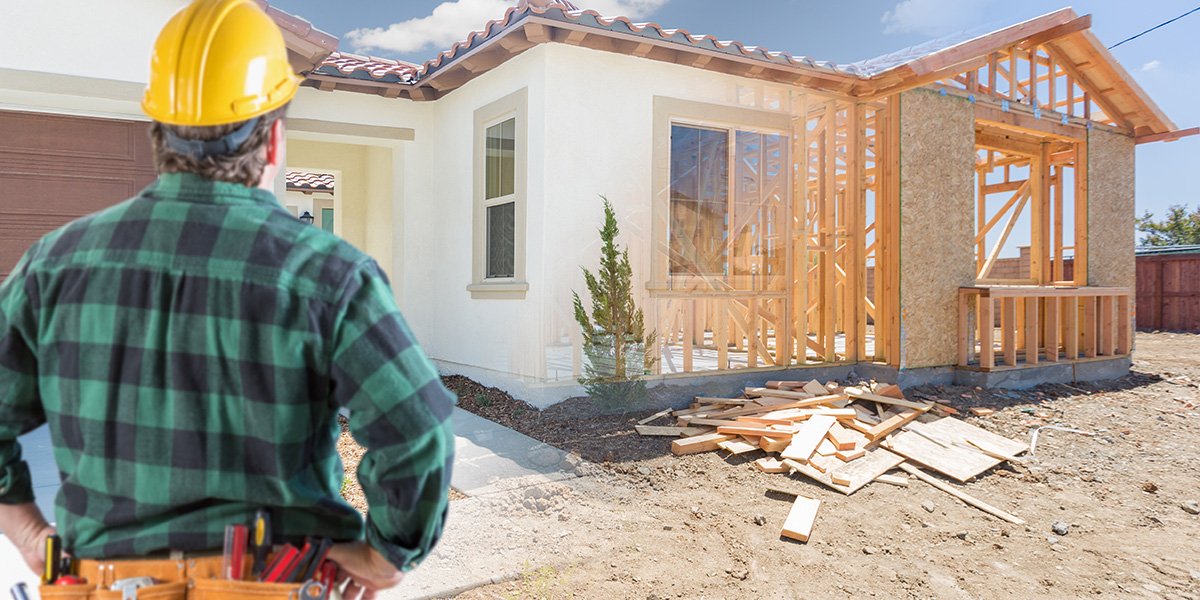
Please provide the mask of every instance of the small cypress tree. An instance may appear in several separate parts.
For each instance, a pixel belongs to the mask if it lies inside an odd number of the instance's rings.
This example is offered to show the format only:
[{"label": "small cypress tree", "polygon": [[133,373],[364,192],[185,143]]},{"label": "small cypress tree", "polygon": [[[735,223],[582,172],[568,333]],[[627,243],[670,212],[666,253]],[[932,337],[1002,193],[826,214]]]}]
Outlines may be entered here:
[{"label": "small cypress tree", "polygon": [[[645,384],[640,378],[654,363],[654,356],[645,351],[654,345],[655,333],[645,333],[643,311],[637,307],[633,297],[632,271],[627,248],[619,251],[615,240],[619,233],[615,212],[607,198],[601,195],[605,216],[604,224],[599,230],[602,245],[599,270],[595,274],[581,266],[591,300],[591,316],[585,309],[578,293],[572,291],[575,317],[582,329],[584,349],[588,362],[584,365],[586,376],[580,380],[594,399],[624,406],[645,394]],[[640,366],[640,372],[629,372],[630,352],[642,354],[634,364]]]}]

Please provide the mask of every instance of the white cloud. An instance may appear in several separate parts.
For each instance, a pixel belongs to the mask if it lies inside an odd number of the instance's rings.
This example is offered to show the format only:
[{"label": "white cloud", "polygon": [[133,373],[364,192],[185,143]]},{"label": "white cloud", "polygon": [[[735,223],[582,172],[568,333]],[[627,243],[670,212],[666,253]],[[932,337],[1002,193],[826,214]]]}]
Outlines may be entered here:
[{"label": "white cloud", "polygon": [[902,0],[890,11],[886,11],[881,18],[885,34],[896,34],[915,33],[930,36],[938,36],[967,29],[977,24],[988,2],[956,0]]},{"label": "white cloud", "polygon": [[[442,3],[435,7],[430,15],[406,20],[383,27],[357,29],[347,33],[343,38],[355,51],[362,52],[377,50],[404,53],[430,48],[438,50],[447,49],[454,43],[465,38],[469,32],[481,29],[490,20],[500,18],[509,7],[515,4],[516,0],[450,0]],[[670,0],[585,0],[576,4],[581,7],[593,9],[607,16],[626,16],[632,18],[645,17],[665,4]]]},{"label": "white cloud", "polygon": [[1143,72],[1149,72],[1158,70],[1161,66],[1161,61],[1156,59],[1148,62],[1143,65],[1140,70]]}]

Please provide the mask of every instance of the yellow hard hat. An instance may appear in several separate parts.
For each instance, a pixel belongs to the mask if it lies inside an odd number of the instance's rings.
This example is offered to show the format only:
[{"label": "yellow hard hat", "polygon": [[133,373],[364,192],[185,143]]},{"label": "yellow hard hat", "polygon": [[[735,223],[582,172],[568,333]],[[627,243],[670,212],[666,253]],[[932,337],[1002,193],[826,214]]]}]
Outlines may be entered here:
[{"label": "yellow hard hat", "polygon": [[167,124],[185,126],[214,126],[248,120],[285,105],[295,94],[300,81],[291,68],[282,34],[268,15],[252,0],[196,0],[171,18],[160,33],[153,50],[149,80],[142,104],[143,111],[153,119]]}]

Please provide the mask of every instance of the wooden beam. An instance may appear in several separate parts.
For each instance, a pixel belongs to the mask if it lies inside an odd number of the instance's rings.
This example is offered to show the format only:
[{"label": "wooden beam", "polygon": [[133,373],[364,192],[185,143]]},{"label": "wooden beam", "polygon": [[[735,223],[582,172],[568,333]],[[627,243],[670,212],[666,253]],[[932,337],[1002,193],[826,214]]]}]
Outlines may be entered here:
[{"label": "wooden beam", "polygon": [[551,41],[551,33],[549,28],[541,23],[531,22],[527,22],[524,26],[525,35],[528,40],[535,43],[546,43]]},{"label": "wooden beam", "polygon": [[1086,139],[1087,131],[1085,126],[1073,124],[1063,124],[1057,120],[1035,118],[1031,112],[1025,112],[1024,107],[1014,107],[1010,104],[1010,110],[1006,112],[981,100],[975,104],[975,114],[978,121],[994,124],[1039,136],[1049,136],[1064,140],[1077,141]]},{"label": "wooden beam", "polygon": [[578,30],[569,30],[563,38],[563,42],[572,45],[580,45],[588,37],[588,33],[586,31]]},{"label": "wooden beam", "polygon": [[1140,144],[1156,142],[1171,142],[1182,138],[1200,134],[1200,127],[1193,127],[1191,128],[1178,130],[1169,132],[1147,135],[1143,135],[1135,138],[1135,143]]},{"label": "wooden beam", "polygon": [[1087,14],[1032,35],[1017,44],[1017,48],[1024,49],[1032,49],[1049,41],[1080,31],[1091,28],[1092,18],[1091,14]]}]

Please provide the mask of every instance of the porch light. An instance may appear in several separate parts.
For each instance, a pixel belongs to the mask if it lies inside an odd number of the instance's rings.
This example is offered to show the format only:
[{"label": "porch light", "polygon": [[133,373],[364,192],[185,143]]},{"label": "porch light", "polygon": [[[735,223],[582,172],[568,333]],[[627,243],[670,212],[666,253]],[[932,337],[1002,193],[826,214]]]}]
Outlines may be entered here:
[{"label": "porch light", "polygon": [[308,211],[304,211],[298,218],[307,225],[312,225],[315,219],[313,215]]}]

